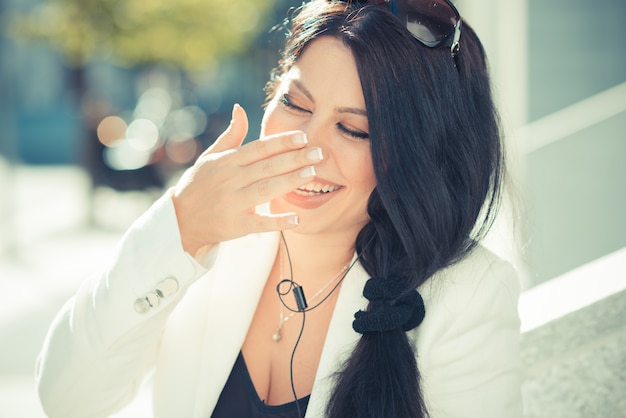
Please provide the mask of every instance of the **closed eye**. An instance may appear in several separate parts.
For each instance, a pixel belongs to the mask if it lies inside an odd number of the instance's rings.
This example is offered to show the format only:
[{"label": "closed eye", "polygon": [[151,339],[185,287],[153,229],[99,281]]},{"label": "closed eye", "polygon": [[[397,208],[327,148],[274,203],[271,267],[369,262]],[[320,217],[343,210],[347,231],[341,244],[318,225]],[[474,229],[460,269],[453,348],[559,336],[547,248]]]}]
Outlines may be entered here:
[{"label": "closed eye", "polygon": [[355,130],[351,129],[347,127],[341,123],[337,123],[337,126],[339,130],[348,135],[358,139],[369,139],[369,133]]},{"label": "closed eye", "polygon": [[[280,99],[281,105],[290,110],[300,113],[307,114],[312,112],[295,104],[294,103],[288,94],[283,94]],[[339,130],[343,133],[351,137],[358,139],[369,139],[369,133],[348,128],[348,127],[341,123],[337,123],[336,125]]]},{"label": "closed eye", "polygon": [[295,105],[288,95],[284,94],[280,99],[280,103],[285,107],[294,111],[302,113],[309,113],[311,112],[299,106]]}]

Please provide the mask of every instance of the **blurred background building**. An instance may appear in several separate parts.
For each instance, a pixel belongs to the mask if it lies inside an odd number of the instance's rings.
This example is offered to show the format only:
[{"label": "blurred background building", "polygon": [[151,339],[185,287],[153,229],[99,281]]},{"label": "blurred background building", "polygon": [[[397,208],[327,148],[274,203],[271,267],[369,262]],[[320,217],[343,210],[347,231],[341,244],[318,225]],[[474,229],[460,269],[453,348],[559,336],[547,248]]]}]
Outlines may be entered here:
[{"label": "blurred background building", "polygon": [[[53,315],[86,276],[103,264],[126,226],[226,128],[235,101],[246,108],[250,121],[249,139],[257,138],[264,98],[263,86],[276,61],[283,34],[269,31],[298,0],[171,1],[0,0],[0,354],[0,417],[41,417],[32,382],[34,360]],[[525,417],[626,417],[626,354],[626,330],[622,322],[626,312],[626,134],[626,55],[621,32],[626,16],[624,0],[581,1],[577,0],[459,0],[454,3],[482,38],[490,58],[496,96],[502,112],[512,174],[510,201],[489,242],[495,251],[514,262],[522,274],[524,293],[520,302],[523,332],[523,354],[527,373],[524,385]]]}]

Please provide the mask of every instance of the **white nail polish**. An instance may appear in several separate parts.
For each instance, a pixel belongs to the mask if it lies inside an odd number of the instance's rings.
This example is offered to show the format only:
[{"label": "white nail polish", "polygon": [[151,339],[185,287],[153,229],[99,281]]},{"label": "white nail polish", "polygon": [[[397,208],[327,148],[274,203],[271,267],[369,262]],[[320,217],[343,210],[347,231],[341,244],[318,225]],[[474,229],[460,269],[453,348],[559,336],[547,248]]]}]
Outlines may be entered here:
[{"label": "white nail polish", "polygon": [[322,148],[316,147],[308,152],[307,154],[307,158],[309,161],[316,162],[321,161],[323,158]]},{"label": "white nail polish", "polygon": [[298,225],[299,223],[299,218],[296,214],[295,216],[291,216],[287,218],[287,223],[290,225]]},{"label": "white nail polish", "polygon": [[316,175],[315,169],[313,166],[309,166],[307,167],[306,167],[299,172],[301,178],[305,178],[312,177]]},{"label": "white nail polish", "polygon": [[292,137],[292,141],[294,145],[299,146],[306,145],[308,142],[307,138],[305,133],[298,133],[293,136]]}]

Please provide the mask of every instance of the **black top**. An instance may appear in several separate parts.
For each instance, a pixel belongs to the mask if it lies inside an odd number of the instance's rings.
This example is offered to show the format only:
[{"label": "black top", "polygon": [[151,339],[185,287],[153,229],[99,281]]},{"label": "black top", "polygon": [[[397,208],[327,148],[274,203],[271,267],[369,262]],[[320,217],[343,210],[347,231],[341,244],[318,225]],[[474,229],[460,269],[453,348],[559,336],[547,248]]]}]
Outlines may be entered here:
[{"label": "black top", "polygon": [[[267,405],[259,398],[250,376],[242,354],[240,351],[230,375],[221,393],[211,418],[300,418],[298,415],[298,409],[295,401],[280,405],[275,406]],[[301,417],[305,414],[310,395],[298,400]]]}]

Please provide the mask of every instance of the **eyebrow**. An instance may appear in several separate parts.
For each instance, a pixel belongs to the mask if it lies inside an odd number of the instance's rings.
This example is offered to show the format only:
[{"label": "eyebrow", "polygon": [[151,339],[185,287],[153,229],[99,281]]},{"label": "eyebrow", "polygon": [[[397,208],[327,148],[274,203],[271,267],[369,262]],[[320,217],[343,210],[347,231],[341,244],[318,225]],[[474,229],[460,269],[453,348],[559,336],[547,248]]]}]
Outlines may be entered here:
[{"label": "eyebrow", "polygon": [[[350,113],[358,115],[367,117],[367,113],[364,109],[353,107],[340,107],[335,109],[339,113]],[[310,101],[315,102],[313,96],[307,88],[303,84],[300,80],[293,79],[288,80],[295,85]]]}]

